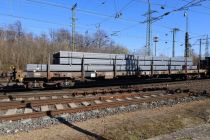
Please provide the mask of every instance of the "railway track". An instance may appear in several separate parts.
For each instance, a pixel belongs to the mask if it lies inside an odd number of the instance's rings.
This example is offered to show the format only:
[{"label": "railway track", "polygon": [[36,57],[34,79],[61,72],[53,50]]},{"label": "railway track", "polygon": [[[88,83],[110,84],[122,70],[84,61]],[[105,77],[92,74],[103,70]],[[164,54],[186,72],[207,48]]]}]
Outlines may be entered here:
[{"label": "railway track", "polygon": [[60,98],[64,99],[69,98],[81,96],[89,96],[93,95],[94,96],[98,95],[113,94],[120,94],[128,92],[128,93],[135,92],[142,92],[158,90],[166,90],[167,88],[163,86],[152,86],[148,87],[138,86],[134,86],[136,87],[122,88],[114,88],[112,87],[104,89],[101,88],[97,89],[90,89],[72,90],[64,92],[49,92],[41,93],[25,94],[27,93],[21,94],[12,94],[0,95],[0,101],[4,102],[13,101],[31,100],[40,99],[51,99]]},{"label": "railway track", "polygon": [[[6,121],[11,120],[15,121],[25,119],[33,118],[37,118],[45,116],[50,116],[50,117],[66,113],[74,113],[87,111],[94,110],[98,110],[108,108],[112,108],[116,107],[133,105],[145,103],[149,103],[156,102],[164,100],[175,100],[182,99],[186,97],[205,95],[207,93],[203,92],[195,92],[197,93],[187,90],[182,90],[181,93],[177,94],[171,94],[170,92],[148,93],[126,93],[119,95],[110,95],[87,98],[62,99],[41,100],[37,100],[21,102],[14,102],[0,103],[0,109],[2,110],[6,110],[6,113],[0,116],[0,121]],[[28,111],[26,112],[20,113],[18,114],[14,113],[14,109],[11,112],[11,108],[15,108],[15,110],[19,109],[23,109]],[[53,106],[55,107],[55,109],[51,109],[46,107]]]},{"label": "railway track", "polygon": [[142,93],[143,94],[137,93],[123,93],[123,95],[114,95],[102,96],[87,98],[70,98],[62,99],[64,98],[58,99],[51,99],[39,100],[35,100],[27,101],[29,100],[24,101],[6,102],[1,102],[0,105],[0,110],[5,110],[9,109],[16,108],[18,109],[27,107],[30,103],[30,106],[37,107],[44,105],[51,105],[58,104],[60,103],[65,104],[73,102],[75,103],[90,102],[97,101],[97,100],[101,102],[102,101],[113,99],[121,99],[133,97],[138,98],[144,98],[148,96],[153,95],[154,97],[158,96],[158,94]]},{"label": "railway track", "polygon": [[0,110],[4,110],[8,109],[17,108],[17,109],[26,107],[30,104],[34,106],[49,105],[59,103],[78,102],[84,100],[82,101],[99,100],[105,100],[105,98],[120,98],[125,97],[142,96],[146,96],[150,94],[144,92],[152,91],[156,91],[167,90],[167,88],[165,87],[154,87],[150,88],[140,87],[134,87],[136,88],[120,89],[111,89],[101,90],[83,91],[79,91],[67,93],[46,93],[36,94],[12,95],[14,96],[10,95],[13,100],[9,100],[5,101],[5,96],[0,96],[0,98],[4,101],[0,102]]},{"label": "railway track", "polygon": [[[35,93],[9,93],[4,95],[0,95],[0,121],[5,121],[12,120],[14,121],[31,118],[37,118],[45,116],[53,116],[68,113],[85,112],[83,111],[98,110],[108,108],[112,108],[116,107],[134,105],[139,104],[156,102],[164,100],[177,100],[197,96],[202,96],[207,94],[208,90],[207,86],[209,84],[210,80],[197,80],[193,81],[171,82],[149,84],[138,86],[136,85],[122,88],[113,86],[105,88],[92,88],[74,89],[63,91],[58,91],[39,93],[33,94]],[[201,86],[207,89],[207,91],[201,89]]]},{"label": "railway track", "polygon": [[147,84],[135,85],[124,87],[115,86],[107,87],[84,88],[80,89],[81,88],[75,89],[58,90],[43,91],[29,92],[21,92],[17,93],[15,92],[0,94],[0,102],[3,101],[12,101],[31,100],[43,98],[52,98],[53,96],[57,98],[67,98],[77,96],[99,95],[102,95],[110,93],[112,94],[117,93],[129,92],[133,91],[138,92],[141,90],[142,91],[153,90],[157,88],[167,87],[172,88],[183,88],[183,87],[192,89],[192,88],[196,89],[196,87],[200,84],[204,82],[206,83],[210,82],[210,80],[209,79],[205,80],[191,80],[187,81],[171,82],[159,83]]}]

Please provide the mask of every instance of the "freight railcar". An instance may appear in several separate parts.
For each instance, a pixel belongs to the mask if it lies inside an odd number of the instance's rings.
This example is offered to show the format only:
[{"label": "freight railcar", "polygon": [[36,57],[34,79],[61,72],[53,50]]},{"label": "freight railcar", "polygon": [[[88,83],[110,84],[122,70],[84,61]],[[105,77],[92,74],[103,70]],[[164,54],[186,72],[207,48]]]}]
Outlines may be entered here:
[{"label": "freight railcar", "polygon": [[53,60],[52,64],[27,64],[25,70],[24,77],[24,81],[44,81],[42,82],[51,81],[57,81],[62,84],[64,84],[68,81],[73,82],[76,80],[95,79],[99,78],[108,79],[131,77],[148,78],[158,77],[163,78],[180,78],[184,79],[187,76],[192,77],[205,76],[207,70],[203,69],[198,69],[198,67],[193,64],[192,58],[176,57],[165,57],[143,56],[138,55],[118,54],[97,53],[77,52],[64,51],[60,51],[53,54]]}]

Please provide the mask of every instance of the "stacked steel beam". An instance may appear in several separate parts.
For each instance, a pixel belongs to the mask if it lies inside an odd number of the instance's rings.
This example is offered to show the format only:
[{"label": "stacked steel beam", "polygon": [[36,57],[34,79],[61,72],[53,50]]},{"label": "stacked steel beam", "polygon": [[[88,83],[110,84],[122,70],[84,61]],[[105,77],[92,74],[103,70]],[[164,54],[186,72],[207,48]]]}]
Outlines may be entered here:
[{"label": "stacked steel beam", "polygon": [[[137,55],[117,54],[97,53],[75,52],[63,51],[59,51],[53,55],[53,64],[49,65],[50,71],[60,71],[65,72],[69,71],[69,72],[73,71],[77,72],[81,71],[82,67],[82,62],[84,65],[84,71],[104,72],[109,71],[113,71],[114,65],[115,65],[117,71],[150,71],[151,69],[151,65],[153,66],[153,70],[156,71],[165,71],[169,69],[169,65],[171,70],[182,70],[184,65],[185,65],[185,58],[183,57],[163,57],[141,56]],[[47,71],[47,64],[27,64],[26,67],[26,71]],[[193,66],[192,58],[188,58],[188,69],[197,69],[197,66]]]}]

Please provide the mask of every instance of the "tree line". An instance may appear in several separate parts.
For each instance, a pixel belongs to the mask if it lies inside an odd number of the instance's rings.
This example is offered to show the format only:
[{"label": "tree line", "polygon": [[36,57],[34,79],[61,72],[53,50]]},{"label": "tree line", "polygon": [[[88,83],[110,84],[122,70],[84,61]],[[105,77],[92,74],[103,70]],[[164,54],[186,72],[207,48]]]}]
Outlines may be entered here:
[{"label": "tree line", "polygon": [[[16,21],[14,24],[10,24],[6,27],[0,29],[0,70],[9,70],[11,65],[15,66],[19,69],[24,70],[25,65],[31,63],[35,63],[42,64],[47,63],[48,59],[48,55],[58,51],[64,51],[66,50],[71,51],[72,46],[71,34],[67,29],[63,28],[58,29],[54,30],[53,29],[46,33],[41,33],[40,35],[36,35],[30,32],[25,32],[20,21]],[[91,34],[85,33],[85,35],[77,33],[75,34],[76,51],[87,52],[93,52],[116,53],[128,53],[128,49],[116,43],[109,37],[105,31],[99,29],[95,33]]]}]

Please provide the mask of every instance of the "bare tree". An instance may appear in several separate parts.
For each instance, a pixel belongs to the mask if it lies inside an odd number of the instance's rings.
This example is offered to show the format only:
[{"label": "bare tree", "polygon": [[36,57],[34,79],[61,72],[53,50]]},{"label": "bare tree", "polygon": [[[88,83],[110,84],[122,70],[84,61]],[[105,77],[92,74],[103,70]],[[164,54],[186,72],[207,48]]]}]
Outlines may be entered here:
[{"label": "bare tree", "polygon": [[[10,66],[13,65],[23,70],[26,64],[31,63],[47,63],[47,58],[49,53],[51,53],[62,50],[70,50],[71,44],[71,34],[68,30],[63,28],[55,30],[51,29],[48,33],[43,33],[39,35],[34,35],[33,33],[29,33],[25,32],[20,21],[18,21],[13,24],[8,25],[6,28],[0,28],[0,61],[1,65],[0,70],[9,70]],[[97,52],[116,53],[128,53],[128,49],[117,44],[108,37],[105,31],[101,30],[97,30],[94,34],[89,34],[87,33],[84,35],[77,33],[75,37],[76,39],[76,50],[79,51]]]},{"label": "bare tree", "polygon": [[94,41],[95,45],[99,48],[106,46],[109,41],[109,38],[105,31],[101,30],[97,30],[95,34],[94,35]]},{"label": "bare tree", "polygon": [[147,51],[146,53],[147,49],[146,46],[142,46],[144,47],[141,47],[141,49],[137,50],[136,54],[140,55],[145,56],[147,55]]}]

